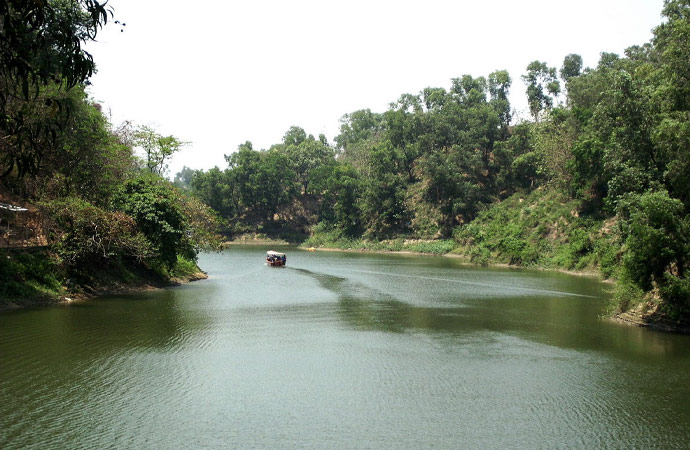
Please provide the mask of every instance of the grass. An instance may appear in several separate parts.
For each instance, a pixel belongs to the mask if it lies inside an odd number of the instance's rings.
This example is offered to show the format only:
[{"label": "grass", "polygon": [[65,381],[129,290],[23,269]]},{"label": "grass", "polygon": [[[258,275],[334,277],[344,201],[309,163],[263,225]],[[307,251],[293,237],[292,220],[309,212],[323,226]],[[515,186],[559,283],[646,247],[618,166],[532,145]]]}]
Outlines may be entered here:
[{"label": "grass", "polygon": [[0,281],[0,306],[21,303],[25,299],[41,299],[45,300],[59,296],[66,291],[63,286],[66,280],[65,275],[58,265],[55,256],[45,249],[41,248],[35,249],[6,249],[0,250]]},{"label": "grass", "polygon": [[604,277],[613,277],[620,261],[618,235],[616,229],[601,218],[580,214],[580,201],[571,199],[555,190],[538,189],[530,193],[518,193],[480,213],[474,221],[455,230],[454,237],[458,244],[452,253],[461,254],[478,264],[499,263],[583,271],[600,271]]},{"label": "grass", "polygon": [[450,252],[455,247],[456,243],[451,239],[426,240],[416,239],[409,239],[402,237],[378,241],[374,241],[362,238],[358,238],[354,239],[343,236],[339,230],[328,229],[322,226],[317,226],[314,234],[305,241],[301,246],[304,247],[311,247],[332,248],[344,250],[379,251],[404,251],[428,254],[442,255]]},{"label": "grass", "polygon": [[178,255],[176,263],[174,267],[170,270],[169,275],[171,279],[178,280],[186,280],[194,277],[202,271],[194,260],[187,259],[179,255]]}]

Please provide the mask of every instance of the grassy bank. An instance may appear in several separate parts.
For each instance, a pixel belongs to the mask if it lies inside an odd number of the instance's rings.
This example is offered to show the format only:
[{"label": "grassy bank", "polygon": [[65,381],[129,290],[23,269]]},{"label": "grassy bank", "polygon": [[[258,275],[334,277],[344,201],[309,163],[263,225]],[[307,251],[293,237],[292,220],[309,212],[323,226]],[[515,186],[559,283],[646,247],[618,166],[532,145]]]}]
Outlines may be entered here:
[{"label": "grassy bank", "polygon": [[230,240],[222,243],[222,247],[228,247],[234,245],[290,245],[291,243],[298,243],[304,240],[304,239],[297,241],[289,241],[281,238],[259,233],[249,233],[235,236]]},{"label": "grassy bank", "polygon": [[616,278],[620,260],[620,238],[614,220],[593,214],[582,213],[582,203],[553,190],[539,189],[530,193],[517,193],[505,200],[481,212],[474,221],[456,229],[453,236],[456,243],[453,253],[465,255],[473,262],[480,264],[503,263],[520,266],[549,268],[600,273],[605,278]]},{"label": "grassy bank", "polygon": [[172,269],[147,267],[135,264],[113,264],[106,267],[69,267],[61,264],[58,257],[47,248],[33,248],[31,249],[6,249],[0,250],[0,298],[0,310],[13,309],[58,303],[67,299],[86,298],[120,292],[169,286],[185,282],[207,278],[195,262],[179,257]]},{"label": "grassy bank", "polygon": [[411,252],[425,254],[443,255],[449,253],[456,247],[456,243],[452,239],[438,240],[430,240],[399,238],[379,241],[375,241],[361,238],[359,239],[353,239],[344,237],[337,231],[332,230],[328,231],[320,230],[313,235],[304,242],[301,247],[327,248],[343,250],[370,251]]},{"label": "grassy bank", "polygon": [[47,250],[41,248],[31,249],[0,250],[0,306],[0,310],[15,306],[34,304],[49,303],[67,293],[66,284],[67,277]]}]

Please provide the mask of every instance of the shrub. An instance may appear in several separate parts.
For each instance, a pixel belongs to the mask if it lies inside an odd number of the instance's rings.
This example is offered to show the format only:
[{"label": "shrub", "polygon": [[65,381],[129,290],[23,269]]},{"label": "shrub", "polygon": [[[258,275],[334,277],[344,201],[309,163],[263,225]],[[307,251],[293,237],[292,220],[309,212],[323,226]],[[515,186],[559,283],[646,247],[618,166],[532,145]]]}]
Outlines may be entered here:
[{"label": "shrub", "polygon": [[144,235],[157,255],[157,262],[170,269],[176,264],[178,255],[191,259],[196,259],[196,251],[188,233],[191,229],[176,190],[170,183],[157,176],[145,174],[134,179],[128,180],[115,198],[114,203],[115,208],[123,211],[134,219],[138,228]]},{"label": "shrub", "polygon": [[183,278],[188,277],[200,272],[200,270],[195,261],[188,259],[178,255],[176,263],[169,271],[169,276],[173,278]]},{"label": "shrub", "polygon": [[667,273],[665,282],[661,286],[659,289],[661,297],[666,301],[669,307],[667,311],[674,318],[682,314],[688,314],[690,311],[689,299],[690,301],[690,279],[677,277]]},{"label": "shrub", "polygon": [[54,296],[62,291],[61,279],[64,277],[54,259],[44,249],[24,250],[6,250],[2,249],[0,255],[0,301],[30,297]]},{"label": "shrub", "polygon": [[622,280],[617,284],[613,300],[614,312],[625,312],[633,308],[644,299],[644,291],[635,284],[629,280]]},{"label": "shrub", "polygon": [[90,266],[103,266],[115,260],[130,259],[144,261],[153,255],[150,246],[142,234],[137,231],[136,225],[132,218],[120,212],[109,212],[95,206],[84,200],[72,196],[62,200],[43,203],[42,206],[52,220],[50,230],[52,245],[62,261],[70,266],[78,266],[86,268]]},{"label": "shrub", "polygon": [[619,204],[618,214],[621,218],[621,226],[625,240],[626,252],[623,258],[624,267],[631,280],[646,291],[651,290],[654,284],[661,286],[668,283],[671,277],[685,278],[686,266],[690,258],[690,224],[684,212],[684,206],[680,200],[671,198],[666,191],[653,191],[643,194],[628,194]]}]

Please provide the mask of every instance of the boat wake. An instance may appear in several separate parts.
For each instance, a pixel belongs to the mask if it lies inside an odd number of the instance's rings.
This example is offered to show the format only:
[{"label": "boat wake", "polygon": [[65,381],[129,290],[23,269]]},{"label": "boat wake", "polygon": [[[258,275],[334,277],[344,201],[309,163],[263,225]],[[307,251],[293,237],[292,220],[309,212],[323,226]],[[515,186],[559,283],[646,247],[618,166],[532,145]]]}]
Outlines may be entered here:
[{"label": "boat wake", "polygon": [[517,290],[539,294],[543,294],[563,296],[581,297],[586,298],[597,298],[594,296],[561,291],[523,287],[512,285],[505,285],[470,281],[447,278],[415,275],[389,273],[363,270],[349,269],[353,272],[364,273],[391,277],[412,278],[437,281],[484,287],[493,288],[502,288],[508,290]]}]

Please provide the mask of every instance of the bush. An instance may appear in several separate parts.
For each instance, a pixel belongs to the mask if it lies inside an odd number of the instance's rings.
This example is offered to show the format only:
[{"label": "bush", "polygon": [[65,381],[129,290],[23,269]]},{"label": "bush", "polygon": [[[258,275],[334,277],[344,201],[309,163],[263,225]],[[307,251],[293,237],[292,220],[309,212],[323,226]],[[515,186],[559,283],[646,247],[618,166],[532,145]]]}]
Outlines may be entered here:
[{"label": "bush", "polygon": [[0,298],[5,300],[58,295],[62,290],[61,282],[63,275],[56,262],[45,250],[0,250]]},{"label": "bush", "polygon": [[120,212],[108,212],[78,198],[70,197],[63,200],[43,203],[42,206],[52,220],[50,230],[52,246],[62,261],[69,266],[86,268],[107,266],[111,262],[126,259],[144,261],[153,255],[151,247],[142,234],[137,231],[136,225],[132,218]]},{"label": "bush", "polygon": [[455,242],[450,239],[441,239],[437,240],[425,240],[408,243],[403,246],[405,250],[422,253],[437,254],[445,254],[451,252],[455,247]]},{"label": "bush", "polygon": [[170,183],[157,176],[145,174],[137,178],[128,180],[115,198],[114,203],[115,208],[123,211],[134,219],[137,226],[156,253],[157,262],[169,269],[176,265],[178,254],[188,259],[196,260],[196,251],[190,238],[192,230],[184,211],[177,191]]},{"label": "bush", "polygon": [[645,292],[641,289],[634,283],[629,280],[622,280],[617,284],[613,300],[614,312],[625,312],[633,308],[644,300]]},{"label": "bush", "polygon": [[173,278],[186,278],[194,275],[200,272],[199,268],[194,260],[187,259],[183,257],[178,255],[176,263],[170,270],[168,275]]},{"label": "bush", "polygon": [[629,194],[620,201],[618,212],[625,241],[626,252],[623,258],[624,268],[629,278],[645,291],[651,290],[654,285],[663,286],[675,277],[684,279],[688,268],[686,266],[690,260],[690,224],[684,212],[685,208],[681,200],[670,198],[666,191],[653,191],[643,194]]},{"label": "bush", "polygon": [[667,273],[665,282],[661,285],[659,289],[661,297],[665,301],[667,306],[666,311],[670,315],[675,319],[680,315],[687,315],[690,311],[690,279],[684,278],[679,278]]}]

